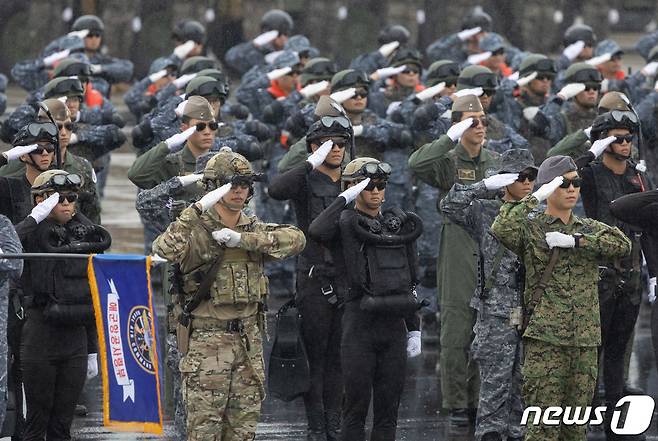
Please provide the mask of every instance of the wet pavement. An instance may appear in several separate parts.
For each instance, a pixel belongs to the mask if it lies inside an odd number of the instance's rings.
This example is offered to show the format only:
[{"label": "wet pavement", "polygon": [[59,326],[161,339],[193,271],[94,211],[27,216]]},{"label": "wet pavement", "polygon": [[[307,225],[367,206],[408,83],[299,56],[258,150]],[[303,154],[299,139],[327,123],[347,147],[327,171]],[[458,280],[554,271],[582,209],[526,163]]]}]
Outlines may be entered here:
[{"label": "wet pavement", "polygon": [[[438,346],[424,340],[423,355],[409,361],[404,393],[400,404],[397,440],[416,441],[435,441],[440,440],[465,441],[474,439],[471,431],[454,433],[449,430],[445,413],[440,413],[440,391],[436,369]],[[112,253],[141,253],[143,249],[142,227],[134,207],[136,188],[126,179],[126,172],[135,157],[130,146],[125,146],[112,154],[111,170],[103,202],[103,223],[113,235]],[[263,404],[263,412],[256,439],[261,441],[278,440],[300,441],[305,439],[305,417],[301,399],[286,403],[268,397]],[[658,398],[658,380],[650,334],[649,321],[650,311],[646,302],[642,308],[636,329],[634,347],[629,373],[630,383],[647,391],[654,399]],[[81,440],[140,440],[163,439],[155,436],[130,433],[113,433],[102,427],[102,413],[100,379],[96,378],[87,384],[81,401],[87,405],[89,412],[86,417],[76,417],[73,428],[73,438]],[[165,391],[165,440],[171,433],[171,400],[169,391]],[[24,99],[24,93],[12,87],[9,91],[9,111]],[[654,421],[647,435],[650,440],[658,439],[655,415]],[[125,113],[125,107],[118,92],[113,99],[117,107]],[[270,311],[275,311],[284,299],[271,298]],[[156,307],[161,317],[163,311],[162,298],[158,297]],[[270,347],[269,342],[264,353],[267,360]],[[126,127],[125,131],[129,135],[131,127]],[[164,381],[165,389],[169,382]],[[270,323],[274,317],[270,314]]]}]

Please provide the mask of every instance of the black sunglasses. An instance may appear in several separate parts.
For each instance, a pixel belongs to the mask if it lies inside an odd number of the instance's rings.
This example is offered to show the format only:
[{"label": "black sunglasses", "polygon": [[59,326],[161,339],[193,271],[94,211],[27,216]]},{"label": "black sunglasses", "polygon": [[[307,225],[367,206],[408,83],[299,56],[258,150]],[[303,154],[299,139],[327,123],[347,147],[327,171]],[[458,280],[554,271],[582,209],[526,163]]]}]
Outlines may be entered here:
[{"label": "black sunglasses", "polygon": [[495,95],[496,91],[496,89],[488,88],[484,88],[483,90],[483,94],[486,96],[491,96]]},{"label": "black sunglasses", "polygon": [[102,37],[102,33],[98,31],[90,31],[87,35],[87,37]]},{"label": "black sunglasses", "polygon": [[487,127],[488,125],[488,121],[485,115],[484,117],[473,118],[473,121],[471,125],[471,128],[475,128],[482,124],[483,127]]},{"label": "black sunglasses", "polygon": [[66,122],[68,123],[57,123],[58,130],[66,129],[68,131],[74,131],[76,127],[74,123],[70,122]]},{"label": "black sunglasses", "polygon": [[538,73],[538,74],[535,79],[538,80],[548,80],[552,81],[555,77],[555,75],[554,74],[546,73]]},{"label": "black sunglasses", "polygon": [[43,154],[44,150],[47,154],[52,153],[56,150],[55,149],[54,145],[50,144],[46,144],[40,145],[42,144],[37,144],[37,148],[30,154]]},{"label": "black sunglasses", "polygon": [[388,182],[384,181],[377,181],[371,180],[365,188],[364,186],[364,190],[368,191],[372,191],[376,188],[381,191],[385,189]]},{"label": "black sunglasses", "polygon": [[581,187],[582,182],[582,178],[578,177],[577,177],[573,179],[568,179],[564,178],[562,184],[558,187],[564,189],[568,189],[572,184],[574,188],[578,188]]},{"label": "black sunglasses", "polygon": [[593,90],[598,92],[601,88],[601,84],[599,83],[585,83],[585,91],[588,91]]},{"label": "black sunglasses", "polygon": [[505,52],[505,48],[500,48],[492,52],[492,56],[503,55]]},{"label": "black sunglasses", "polygon": [[527,180],[531,182],[535,182],[537,175],[537,171],[532,170],[534,171],[528,172],[520,172],[518,175],[517,181],[520,182],[524,182]]},{"label": "black sunglasses", "polygon": [[421,71],[418,68],[414,67],[408,67],[401,73],[408,74],[417,74]]},{"label": "black sunglasses", "polygon": [[215,131],[217,130],[219,126],[218,122],[214,121],[211,121],[207,123],[205,122],[200,122],[196,124],[196,131],[200,132],[205,130],[207,126],[211,131]]},{"label": "black sunglasses", "polygon": [[620,144],[624,142],[629,143],[630,143],[633,141],[634,135],[631,134],[625,135],[616,136],[615,142],[614,140],[613,143]]},{"label": "black sunglasses", "polygon": [[69,202],[71,203],[76,202],[78,198],[78,194],[76,193],[60,193],[59,198],[59,203],[63,203],[65,199]]},{"label": "black sunglasses", "polygon": [[367,98],[368,96],[368,90],[364,88],[358,88],[355,92],[355,99],[356,97],[361,98]]}]

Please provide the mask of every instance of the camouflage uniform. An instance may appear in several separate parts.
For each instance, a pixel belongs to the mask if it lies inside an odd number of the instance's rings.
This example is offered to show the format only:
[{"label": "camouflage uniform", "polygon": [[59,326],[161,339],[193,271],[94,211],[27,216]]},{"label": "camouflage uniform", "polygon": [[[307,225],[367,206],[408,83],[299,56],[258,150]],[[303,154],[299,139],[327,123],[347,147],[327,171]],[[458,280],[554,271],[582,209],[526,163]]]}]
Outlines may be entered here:
[{"label": "camouflage uniform", "polygon": [[[565,103],[561,98],[557,96],[550,97],[545,105],[541,106],[538,115],[533,119],[533,123],[544,138],[554,145],[567,135],[578,130],[582,130],[590,126],[597,114],[596,106],[582,111],[575,103],[570,101]],[[538,121],[537,116],[548,124],[535,124]]]},{"label": "camouflage uniform", "polygon": [[[543,213],[531,214],[540,202],[530,194],[519,202],[505,202],[492,227],[493,234],[508,248],[520,257],[526,268],[524,303],[530,302],[548,262],[550,253],[545,237],[546,232],[557,231],[567,234],[582,233],[587,245],[580,248],[563,249],[539,303],[536,307],[524,334],[525,358],[522,371],[524,378],[523,395],[526,406],[538,406],[544,409],[550,406],[589,406],[593,396],[597,372],[597,348],[601,343],[599,304],[597,292],[598,264],[601,258],[613,258],[629,255],[631,247],[630,240],[617,228],[593,220],[572,215],[566,226],[560,219]],[[585,426],[561,426],[529,425],[526,440],[562,440],[585,439]]]},{"label": "camouflage uniform", "polygon": [[[656,118],[656,110],[658,107],[658,92],[651,90],[637,106],[636,109],[641,122],[641,130],[643,138],[646,142],[646,145],[656,145],[658,137]],[[647,162],[648,173],[654,182],[658,182],[658,149],[644,149],[643,153]]]},{"label": "camouflage uniform", "polygon": [[183,376],[183,395],[187,408],[187,430],[190,441],[254,439],[262,401],[265,397],[262,349],[262,311],[267,293],[267,279],[263,272],[264,258],[285,258],[299,253],[304,248],[305,238],[300,230],[292,226],[263,223],[256,218],[242,214],[234,230],[242,233],[238,248],[226,248],[217,244],[209,232],[226,227],[215,209],[200,215],[194,206],[183,211],[177,220],[154,243],[153,252],[181,265],[184,292],[188,295],[194,293],[198,285],[199,267],[206,271],[214,259],[223,259],[210,292],[210,299],[202,302],[194,311],[188,352],[181,361],[180,370]]},{"label": "camouflage uniform", "polygon": [[173,177],[193,173],[196,166],[196,159],[188,147],[184,146],[179,152],[171,153],[166,143],[162,142],[156,146],[137,158],[128,171],[127,176],[136,186],[142,189],[150,189],[163,182]]},{"label": "camouflage uniform", "polygon": [[7,78],[4,74],[0,74],[0,116],[3,115],[6,109],[7,98],[5,93],[7,84]]},{"label": "camouflage uniform", "polygon": [[[95,224],[100,224],[101,205],[96,185],[96,179],[94,171],[89,161],[84,158],[74,154],[67,148],[64,157],[64,161],[62,165],[62,169],[67,172],[77,174],[81,177],[83,182],[79,192],[79,198],[77,202],[77,206],[83,214]],[[25,175],[25,164],[20,161],[12,161],[0,168],[0,176],[9,177],[19,177]],[[56,168],[56,161],[53,161],[51,168]]]},{"label": "camouflage uniform", "polygon": [[498,433],[504,438],[522,438],[524,433],[520,424],[523,408],[521,393],[522,380],[521,371],[521,339],[511,319],[513,311],[521,306],[522,282],[519,278],[519,262],[517,256],[502,246],[489,230],[503,203],[496,192],[488,191],[483,182],[471,185],[455,185],[441,202],[441,210],[450,220],[463,227],[478,244],[480,259],[479,285],[471,301],[471,306],[478,311],[474,330],[475,336],[471,349],[471,356],[478,362],[480,374],[480,395],[475,435],[477,439],[490,432]]},{"label": "camouflage uniform", "polygon": [[[477,406],[478,371],[468,356],[475,317],[469,303],[474,291],[477,278],[476,265],[477,245],[463,228],[446,219],[441,227],[439,258],[437,274],[441,319],[440,352],[441,388],[443,395],[443,407],[451,409],[473,408]],[[455,183],[464,184],[473,184],[494,173],[499,167],[499,154],[483,148],[478,158],[471,158],[462,145],[454,142],[445,134],[434,142],[424,145],[409,157],[409,166],[416,177],[446,193]]]},{"label": "camouflage uniform", "polygon": [[247,41],[232,47],[226,52],[225,59],[226,66],[232,69],[239,74],[243,75],[254,66],[262,66],[266,64],[265,57],[267,54],[274,51],[270,44],[260,48],[255,46],[252,41]]},{"label": "camouflage uniform", "polygon": [[[0,398],[0,421],[4,421],[6,413],[6,398],[8,394],[7,387],[7,367],[8,363],[7,356],[8,351],[7,346],[7,322],[9,311],[8,301],[9,297],[9,285],[10,281],[19,281],[24,261],[17,259],[0,259]],[[0,258],[2,253],[22,253],[22,248],[21,243],[11,223],[7,217],[0,215]],[[17,369],[16,365],[13,369]]]}]

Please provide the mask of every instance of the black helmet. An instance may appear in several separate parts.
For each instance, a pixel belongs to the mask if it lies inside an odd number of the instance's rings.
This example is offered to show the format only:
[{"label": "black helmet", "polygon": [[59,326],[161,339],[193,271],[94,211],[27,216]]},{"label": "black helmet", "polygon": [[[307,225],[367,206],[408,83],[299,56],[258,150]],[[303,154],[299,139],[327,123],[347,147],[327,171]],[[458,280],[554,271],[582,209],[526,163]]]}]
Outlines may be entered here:
[{"label": "black helmet", "polygon": [[597,40],[596,34],[595,34],[590,26],[583,24],[574,24],[567,29],[564,34],[563,43],[565,47],[570,45],[578,41],[584,41],[587,46],[592,46],[592,47],[596,44]]},{"label": "black helmet", "polygon": [[172,31],[172,38],[181,42],[185,42],[191,40],[198,44],[204,44],[206,40],[206,29],[201,23],[195,20],[185,19],[176,23]]},{"label": "black helmet", "polygon": [[84,93],[84,89],[80,80],[76,78],[63,77],[59,77],[51,80],[45,85],[43,90],[44,94],[44,98],[70,97],[74,96],[82,98]]},{"label": "black helmet", "polygon": [[350,142],[353,134],[353,130],[351,122],[342,106],[328,96],[322,96],[318,101],[314,114],[316,121],[310,126],[306,135],[307,151],[311,152],[311,146],[312,142],[325,137],[342,137],[346,139],[346,142]]},{"label": "black helmet", "polygon": [[75,76],[82,79],[87,78],[92,75],[91,68],[89,63],[78,58],[68,57],[59,62],[53,71],[53,78],[62,77],[68,77]]},{"label": "black helmet", "polygon": [[216,62],[212,59],[208,57],[202,56],[194,56],[186,59],[182,64],[179,73],[179,77],[186,74],[197,73],[204,69],[217,68]]},{"label": "black helmet", "polygon": [[565,71],[564,80],[565,84],[574,83],[599,83],[603,80],[602,75],[596,68],[584,62],[571,64]]},{"label": "black helmet", "polygon": [[526,76],[534,72],[554,77],[557,73],[555,62],[543,54],[528,54],[519,65],[519,73],[521,77]]},{"label": "black helmet", "polygon": [[72,26],[72,31],[88,30],[91,32],[97,32],[102,34],[104,31],[104,24],[100,18],[94,15],[84,15],[75,20]]},{"label": "black helmet", "polygon": [[417,66],[422,71],[422,56],[420,52],[416,49],[408,48],[401,48],[396,51],[391,60],[389,64],[390,66],[395,67],[412,64]]},{"label": "black helmet", "polygon": [[15,146],[31,145],[39,141],[45,141],[56,145],[58,138],[58,129],[52,122],[48,121],[49,122],[33,122],[24,126],[17,132],[12,141],[12,145]]},{"label": "black helmet", "polygon": [[410,31],[405,27],[398,24],[386,26],[380,33],[378,37],[378,43],[381,45],[389,43],[394,41],[398,41],[401,45],[405,45],[408,41],[410,37]]},{"label": "black helmet", "polygon": [[626,129],[633,133],[637,131],[639,127],[638,123],[638,119],[634,112],[628,111],[613,110],[599,115],[593,120],[590,136],[592,140],[596,140],[606,137],[608,131],[614,129]]},{"label": "black helmet", "polygon": [[363,87],[368,89],[370,85],[370,80],[367,75],[363,71],[351,69],[348,69],[337,72],[331,79],[331,91],[334,92],[354,87]]},{"label": "black helmet", "polygon": [[302,70],[300,78],[301,85],[304,86],[308,85],[312,81],[321,81],[325,80],[330,81],[337,71],[336,64],[328,58],[319,57],[311,59],[307,62]]},{"label": "black helmet", "polygon": [[490,15],[485,12],[480,8],[475,8],[463,18],[461,28],[462,30],[475,28],[480,27],[482,31],[488,32],[491,31],[492,25],[492,19]]},{"label": "black helmet", "polygon": [[229,91],[228,86],[225,82],[216,80],[215,78],[208,76],[197,76],[189,82],[185,89],[186,97],[189,97],[197,95],[205,97],[218,96],[223,101],[227,98]]},{"label": "black helmet", "polygon": [[441,82],[445,82],[448,85],[452,83],[456,84],[458,78],[461,72],[459,64],[449,60],[438,60],[431,64],[428,70],[425,82],[427,86],[431,87]]},{"label": "black helmet", "polygon": [[290,35],[292,31],[294,24],[292,17],[285,11],[278,9],[272,9],[263,15],[261,22],[261,29],[263,32],[272,30],[276,30],[283,35]]},{"label": "black helmet", "polygon": [[484,66],[476,65],[471,65],[463,69],[458,77],[457,86],[457,90],[461,90],[466,89],[480,87],[484,89],[495,89],[498,85],[498,77],[491,70]]}]

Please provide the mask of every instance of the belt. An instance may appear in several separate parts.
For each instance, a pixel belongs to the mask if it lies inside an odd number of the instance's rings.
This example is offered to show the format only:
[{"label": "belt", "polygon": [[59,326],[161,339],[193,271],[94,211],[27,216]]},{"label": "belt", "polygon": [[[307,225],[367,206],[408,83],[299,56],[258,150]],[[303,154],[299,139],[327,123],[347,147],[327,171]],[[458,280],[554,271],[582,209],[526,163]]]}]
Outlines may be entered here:
[{"label": "belt", "polygon": [[202,330],[217,330],[232,333],[244,333],[245,328],[253,324],[257,324],[257,316],[255,315],[244,318],[239,318],[227,320],[223,320],[206,317],[199,317],[193,316],[192,321],[192,328]]}]

